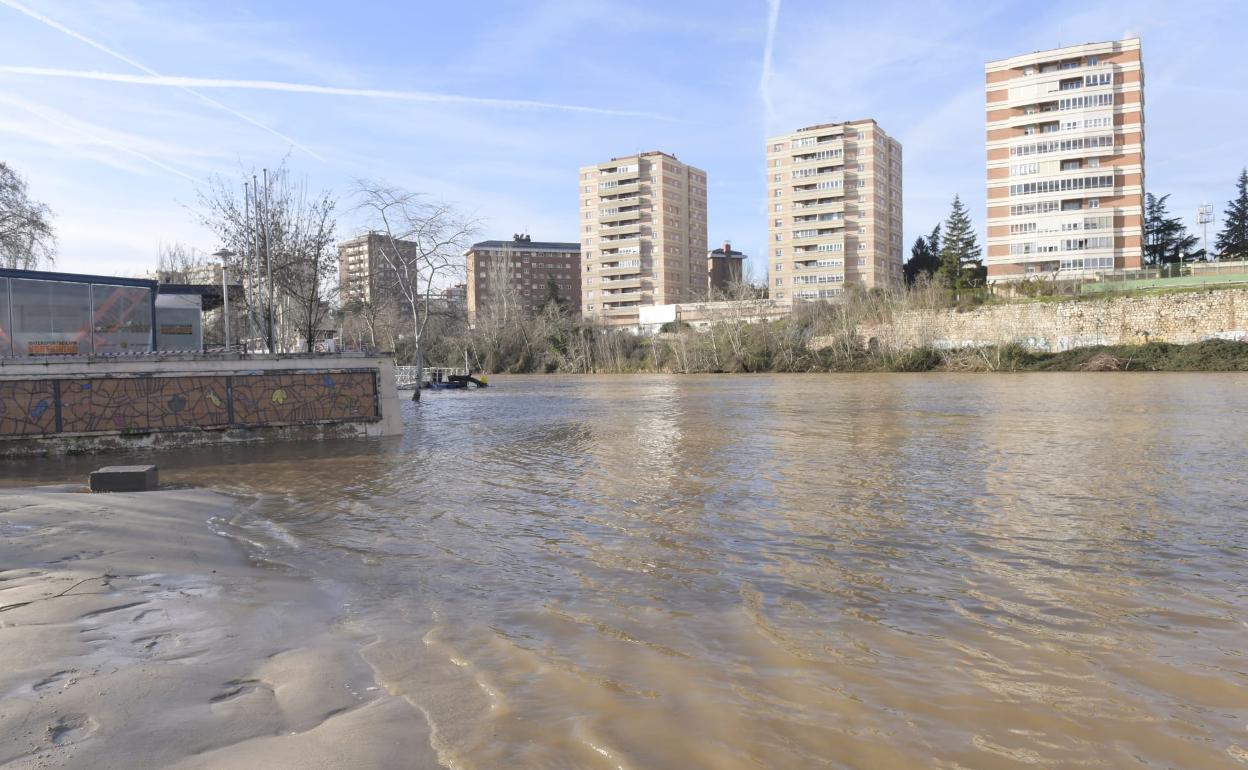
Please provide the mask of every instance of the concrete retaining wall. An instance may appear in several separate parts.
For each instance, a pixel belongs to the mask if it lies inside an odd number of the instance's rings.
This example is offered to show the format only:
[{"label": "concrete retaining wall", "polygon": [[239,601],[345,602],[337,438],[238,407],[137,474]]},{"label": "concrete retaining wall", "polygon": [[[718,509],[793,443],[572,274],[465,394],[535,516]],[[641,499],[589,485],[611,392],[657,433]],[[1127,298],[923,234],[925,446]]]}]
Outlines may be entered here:
[{"label": "concrete retaining wall", "polygon": [[16,358],[0,360],[0,456],[95,451],[151,446],[275,439],[397,435],[402,432],[392,358],[359,356],[257,355],[202,356],[189,354],[160,354],[135,356]]},{"label": "concrete retaining wall", "polygon": [[[1248,340],[1248,290],[1237,289],[1059,302],[1033,302],[988,306],[965,312],[949,310],[899,312],[890,323],[859,326],[858,333],[864,344],[877,344],[902,349],[926,346],[941,349],[1019,343],[1033,350],[1055,352],[1092,345],[1136,344],[1158,341],[1186,344],[1214,338]],[[811,344],[822,347],[817,339]]]}]

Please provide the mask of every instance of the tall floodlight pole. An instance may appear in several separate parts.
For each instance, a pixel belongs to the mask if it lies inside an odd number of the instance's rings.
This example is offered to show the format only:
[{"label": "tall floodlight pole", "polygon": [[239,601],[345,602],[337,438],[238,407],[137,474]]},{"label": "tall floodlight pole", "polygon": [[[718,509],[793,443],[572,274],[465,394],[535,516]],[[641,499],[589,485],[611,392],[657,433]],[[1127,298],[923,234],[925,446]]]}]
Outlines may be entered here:
[{"label": "tall floodlight pole", "polygon": [[264,351],[270,352],[267,330],[267,320],[263,300],[261,252],[262,248],[267,248],[267,238],[262,238],[260,228],[263,220],[261,206],[260,186],[257,177],[253,173],[252,178],[252,199],[254,222],[252,234],[255,244],[255,263],[253,267],[256,301],[256,311],[262,317],[257,321],[258,333],[265,334]]},{"label": "tall floodlight pole", "polygon": [[1211,261],[1208,249],[1208,227],[1213,221],[1213,204],[1203,203],[1199,206],[1198,213],[1198,223],[1202,225],[1203,235],[1202,234],[1204,255],[1206,261]]},{"label": "tall floodlight pole", "polygon": [[274,289],[272,279],[271,245],[272,233],[270,187],[267,169],[263,169],[265,210],[265,247],[266,277],[268,300],[268,333],[270,353],[276,353],[276,342],[274,332]]},{"label": "tall floodlight pole", "polygon": [[213,254],[221,260],[223,303],[224,346],[227,353],[231,350],[231,333],[229,303],[228,270],[228,258],[235,256],[234,252],[224,248]]},{"label": "tall floodlight pole", "polygon": [[254,314],[254,294],[255,286],[252,271],[253,247],[254,243],[251,230],[251,191],[249,183],[244,182],[244,241],[243,248],[244,294],[247,307],[247,330],[244,342],[244,352],[250,352],[250,342],[255,333]]}]

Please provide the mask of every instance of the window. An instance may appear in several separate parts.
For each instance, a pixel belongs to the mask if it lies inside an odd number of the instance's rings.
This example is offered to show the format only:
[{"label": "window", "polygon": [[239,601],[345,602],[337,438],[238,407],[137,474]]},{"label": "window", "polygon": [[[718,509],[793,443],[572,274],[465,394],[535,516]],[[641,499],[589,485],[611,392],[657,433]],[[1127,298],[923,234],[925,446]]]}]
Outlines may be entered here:
[{"label": "window", "polygon": [[1074,97],[1063,98],[1058,101],[1059,106],[1059,110],[1086,109],[1090,107],[1109,106],[1114,103],[1114,95],[1111,93],[1103,93],[1101,94],[1093,94]]},{"label": "window", "polygon": [[776,189],[773,194],[773,197],[782,197],[783,193],[784,192],[780,189]]},{"label": "window", "polygon": [[773,144],[772,149],[773,152],[781,152],[783,149],[783,145],[778,143],[777,144]]},{"label": "window", "polygon": [[1088,208],[1099,208],[1100,202],[1098,198],[1091,198],[1087,200]]},{"label": "window", "polygon": [[784,279],[779,277],[776,277],[774,283],[777,287],[783,285]]},{"label": "window", "polygon": [[776,182],[781,182],[782,180],[782,175],[780,174],[775,174],[773,177],[773,181]]},{"label": "window", "polygon": [[779,242],[783,240],[783,233],[776,233],[774,237],[775,241]]},{"label": "window", "polygon": [[779,203],[775,203],[777,204],[774,204],[774,211],[779,212],[783,210],[783,204]]},{"label": "window", "polygon": [[1076,177],[1010,185],[1010,195],[1024,195],[1110,187],[1114,187],[1114,176],[1110,175]]}]

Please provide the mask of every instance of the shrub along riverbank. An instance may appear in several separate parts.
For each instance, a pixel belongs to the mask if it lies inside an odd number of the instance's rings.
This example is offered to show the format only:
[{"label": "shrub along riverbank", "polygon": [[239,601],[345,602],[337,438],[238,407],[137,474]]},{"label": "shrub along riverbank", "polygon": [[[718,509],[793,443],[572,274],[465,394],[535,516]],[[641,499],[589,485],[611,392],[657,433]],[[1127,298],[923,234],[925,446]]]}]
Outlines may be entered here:
[{"label": "shrub along riverbank", "polygon": [[1183,346],[1158,342],[1139,345],[1096,346],[1055,353],[1034,352],[1018,345],[962,349],[864,347],[858,328],[887,321],[896,311],[947,307],[950,299],[937,287],[924,286],[895,294],[880,292],[856,292],[841,303],[811,303],[798,306],[790,316],[775,321],[751,324],[746,318],[724,318],[702,332],[682,326],[647,338],[572,318],[553,304],[536,316],[482,314],[473,328],[461,323],[449,323],[430,336],[433,342],[426,355],[431,365],[462,366],[465,350],[474,369],[488,373],[618,373],[641,372],[700,373],[801,372],[921,372],[925,371],[990,372],[1045,371],[1248,371],[1248,342],[1212,340]]}]

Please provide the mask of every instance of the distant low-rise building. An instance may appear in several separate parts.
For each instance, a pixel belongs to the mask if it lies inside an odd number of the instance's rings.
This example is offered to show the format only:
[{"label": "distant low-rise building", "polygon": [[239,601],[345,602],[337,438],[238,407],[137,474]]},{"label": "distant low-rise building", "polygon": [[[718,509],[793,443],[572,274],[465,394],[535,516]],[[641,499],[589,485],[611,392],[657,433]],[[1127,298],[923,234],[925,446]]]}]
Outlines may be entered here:
[{"label": "distant low-rise building", "polygon": [[533,241],[528,234],[516,234],[509,240],[492,240],[476,243],[466,252],[467,284],[463,287],[469,318],[473,319],[493,301],[512,301],[521,312],[532,313],[542,309],[549,296],[549,287],[552,282],[560,300],[564,301],[569,312],[580,314],[581,307],[581,290],[580,286],[581,254],[578,243]]},{"label": "distant low-rise building", "polygon": [[722,247],[708,252],[708,286],[712,296],[727,291],[729,287],[742,281],[744,273],[743,266],[746,256],[743,252],[733,250],[729,242],[725,241]]},{"label": "distant low-rise building", "polygon": [[638,334],[647,335],[668,331],[676,331],[681,327],[690,327],[699,331],[706,330],[718,323],[740,324],[745,323],[759,323],[776,320],[788,316],[792,311],[792,303],[769,299],[693,302],[640,307],[639,312]]}]

